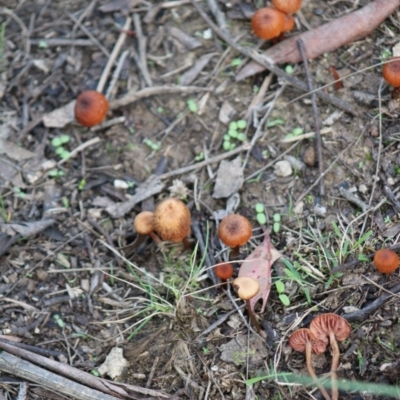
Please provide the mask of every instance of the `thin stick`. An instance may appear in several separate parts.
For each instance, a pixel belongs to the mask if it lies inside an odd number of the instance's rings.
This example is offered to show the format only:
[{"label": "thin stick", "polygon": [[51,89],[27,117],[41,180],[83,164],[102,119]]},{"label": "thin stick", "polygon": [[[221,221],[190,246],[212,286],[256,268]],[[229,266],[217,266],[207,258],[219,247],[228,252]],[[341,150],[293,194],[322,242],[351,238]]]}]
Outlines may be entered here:
[{"label": "thin stick", "polygon": [[80,152],[89,147],[102,141],[100,139],[99,137],[95,137],[83,143],[74,149],[70,154],[68,158],[63,159],[60,161],[59,161],[57,165],[59,166],[63,164],[70,159],[74,157]]},{"label": "thin stick", "polygon": [[[219,29],[195,1],[196,0],[190,0],[190,2],[204,20],[217,35],[232,47],[241,53],[252,59],[263,66],[267,69],[293,86],[299,89],[308,92],[308,87],[304,82],[294,77],[287,74],[282,70],[273,64],[270,59],[259,53],[255,50],[244,47],[238,44],[228,35]],[[318,90],[315,94],[334,105],[356,116],[360,113],[349,103],[341,99]]]},{"label": "thin stick", "polygon": [[319,192],[320,196],[324,196],[323,164],[322,153],[322,140],[320,132],[320,125],[318,108],[316,104],[316,92],[313,91],[313,84],[311,75],[309,69],[308,62],[304,46],[304,43],[300,38],[297,43],[303,62],[307,81],[308,89],[311,93],[311,99],[314,119],[315,139],[317,151],[318,165],[320,178],[319,183]]},{"label": "thin stick", "polygon": [[110,102],[110,109],[114,110],[132,103],[144,98],[156,95],[175,94],[177,93],[182,94],[187,94],[197,92],[211,91],[211,89],[202,87],[190,86],[154,86],[156,87],[147,88],[137,91],[137,89],[133,89],[129,91],[121,98],[114,100]]},{"label": "thin stick", "polygon": [[140,17],[138,13],[133,13],[133,19],[135,30],[136,38],[137,36],[139,54],[138,65],[143,76],[143,78],[147,86],[153,86],[152,80],[149,72],[147,67],[146,54],[146,42],[147,42],[146,38],[143,34],[141,24]]},{"label": "thin stick", "polygon": [[67,13],[67,14],[76,24],[90,39],[102,52],[108,59],[110,57],[110,53],[91,33],[74,15],[68,12]]},{"label": "thin stick", "polygon": [[121,49],[124,44],[127,37],[127,31],[129,30],[131,23],[131,18],[128,16],[123,27],[120,35],[116,43],[104,69],[96,90],[99,92],[102,92],[104,88],[110,72],[113,65],[119,54]]},{"label": "thin stick", "polygon": [[129,54],[129,50],[125,50],[122,54],[118,61],[117,65],[112,76],[111,81],[106,92],[105,98],[106,97],[109,101],[112,97],[115,97],[115,95],[113,96],[113,91],[115,86],[117,82],[123,66],[124,66],[126,58],[127,58]]},{"label": "thin stick", "polygon": [[184,174],[211,164],[219,162],[226,158],[230,157],[248,149],[250,145],[243,145],[231,151],[224,153],[218,155],[209,159],[194,164],[189,166],[180,168],[166,173],[159,176],[161,180],[169,178],[177,175]]}]

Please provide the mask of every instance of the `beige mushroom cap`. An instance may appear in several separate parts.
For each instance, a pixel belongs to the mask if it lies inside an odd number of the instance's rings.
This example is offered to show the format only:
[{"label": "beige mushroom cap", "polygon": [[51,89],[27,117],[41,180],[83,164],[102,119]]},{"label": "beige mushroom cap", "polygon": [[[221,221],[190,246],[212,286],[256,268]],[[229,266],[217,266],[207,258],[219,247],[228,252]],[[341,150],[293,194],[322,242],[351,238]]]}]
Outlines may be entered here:
[{"label": "beige mushroom cap", "polygon": [[233,286],[237,292],[238,296],[243,300],[249,300],[255,296],[259,291],[260,287],[258,281],[250,277],[244,277],[246,276],[242,277],[239,277],[235,279],[232,283]]},{"label": "beige mushroom cap", "polygon": [[153,221],[154,217],[154,213],[149,211],[143,211],[136,215],[135,219],[134,220],[134,227],[137,233],[143,235],[148,235],[152,232],[154,231],[154,223]]},{"label": "beige mushroom cap", "polygon": [[174,198],[170,198],[161,202],[156,208],[154,214],[154,226],[155,230],[161,237],[165,241],[180,242],[190,234],[191,216],[190,212],[186,205],[181,200]]}]

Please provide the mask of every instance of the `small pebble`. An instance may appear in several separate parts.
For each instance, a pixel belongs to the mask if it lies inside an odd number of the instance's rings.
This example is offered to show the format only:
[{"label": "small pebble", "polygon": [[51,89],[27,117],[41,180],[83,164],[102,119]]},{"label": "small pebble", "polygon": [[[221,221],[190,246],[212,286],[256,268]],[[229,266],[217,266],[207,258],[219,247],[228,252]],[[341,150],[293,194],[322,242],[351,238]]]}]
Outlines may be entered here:
[{"label": "small pebble", "polygon": [[277,176],[282,177],[286,177],[292,175],[293,171],[291,166],[289,162],[285,160],[281,160],[283,161],[278,161],[274,166],[274,171]]}]

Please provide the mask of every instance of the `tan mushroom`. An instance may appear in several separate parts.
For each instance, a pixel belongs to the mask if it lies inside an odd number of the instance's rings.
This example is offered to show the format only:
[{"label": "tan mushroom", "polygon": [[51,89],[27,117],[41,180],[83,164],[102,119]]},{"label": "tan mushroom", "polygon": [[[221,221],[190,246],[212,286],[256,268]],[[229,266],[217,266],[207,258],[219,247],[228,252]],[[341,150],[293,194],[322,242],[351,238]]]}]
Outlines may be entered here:
[{"label": "tan mushroom", "polygon": [[136,215],[136,216],[134,220],[134,227],[136,231],[139,235],[149,235],[158,245],[161,241],[160,239],[154,232],[154,213],[149,211],[143,211]]},{"label": "tan mushroom", "polygon": [[247,243],[247,241],[251,238],[252,234],[252,228],[250,223],[248,219],[238,214],[231,214],[222,219],[218,229],[218,235],[220,240],[227,246],[233,248],[232,257],[238,256],[239,251],[239,247]]}]

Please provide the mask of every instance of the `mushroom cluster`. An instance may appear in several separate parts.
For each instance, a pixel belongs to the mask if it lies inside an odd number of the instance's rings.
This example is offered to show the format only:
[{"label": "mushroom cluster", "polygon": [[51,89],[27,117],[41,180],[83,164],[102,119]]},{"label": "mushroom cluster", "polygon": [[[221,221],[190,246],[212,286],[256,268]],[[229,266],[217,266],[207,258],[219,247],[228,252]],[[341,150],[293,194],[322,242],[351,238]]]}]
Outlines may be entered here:
[{"label": "mushroom cluster", "polygon": [[[312,320],[309,329],[299,329],[292,334],[289,339],[289,344],[294,350],[302,352],[306,351],[306,361],[308,370],[311,376],[326,400],[338,400],[337,371],[339,363],[340,352],[337,342],[345,340],[350,336],[351,330],[350,324],[343,318],[333,313],[320,314]],[[332,351],[331,378],[331,386],[332,396],[331,398],[319,381],[311,365],[311,353],[320,354],[324,352],[328,344],[330,344]]]},{"label": "mushroom cluster", "polygon": [[251,27],[254,34],[258,37],[265,40],[276,38],[292,30],[295,24],[293,14],[300,9],[302,0],[273,0],[272,3],[275,8],[265,7],[258,9],[254,14],[251,20]]},{"label": "mushroom cluster", "polygon": [[154,212],[144,211],[136,215],[134,222],[134,227],[137,233],[141,235],[150,235],[156,243],[160,243],[160,238],[156,235],[158,234],[163,241],[169,241],[177,243],[181,241],[186,249],[190,246],[187,238],[190,234],[191,218],[190,212],[186,205],[180,200],[175,198],[168,198],[160,203],[156,208]]}]

